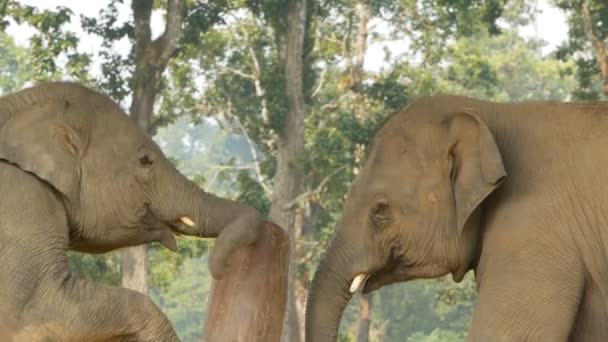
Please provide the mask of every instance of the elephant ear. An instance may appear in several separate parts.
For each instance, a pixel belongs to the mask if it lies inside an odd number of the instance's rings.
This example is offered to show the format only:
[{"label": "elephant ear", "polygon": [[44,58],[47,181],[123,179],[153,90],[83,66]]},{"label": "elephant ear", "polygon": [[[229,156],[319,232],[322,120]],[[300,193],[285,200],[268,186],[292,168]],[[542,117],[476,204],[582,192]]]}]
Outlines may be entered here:
[{"label": "elephant ear", "polygon": [[486,124],[477,115],[467,112],[459,112],[450,115],[442,122],[448,128],[448,157],[450,168],[451,183],[453,188],[456,212],[456,222],[458,230],[461,233],[469,217],[480,204],[493,190],[497,188],[506,175],[501,155],[492,133]]},{"label": "elephant ear", "polygon": [[16,165],[25,171],[30,172],[51,185],[70,200],[76,200],[79,192],[80,176],[80,169],[79,165],[84,146],[82,137],[74,123],[67,120],[69,103],[65,101],[54,101],[43,104],[33,104],[27,108],[13,115],[0,126],[0,158]]}]

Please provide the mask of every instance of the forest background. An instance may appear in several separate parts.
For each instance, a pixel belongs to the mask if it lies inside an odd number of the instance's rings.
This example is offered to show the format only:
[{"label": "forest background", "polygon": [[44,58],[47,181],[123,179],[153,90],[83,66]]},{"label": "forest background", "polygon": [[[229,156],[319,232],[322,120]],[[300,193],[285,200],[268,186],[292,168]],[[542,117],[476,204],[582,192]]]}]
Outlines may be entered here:
[{"label": "forest background", "polygon": [[[251,204],[288,231],[291,243],[288,307],[283,333],[283,341],[303,341],[303,315],[308,284],[338,220],[345,195],[363,160],[372,135],[383,122],[418,96],[443,93],[460,94],[495,101],[557,100],[562,101],[595,100],[608,97],[608,6],[597,0],[178,0],[106,0],[91,2],[68,0],[0,0],[0,94],[11,92],[43,80],[76,80],[101,91],[114,98],[159,145],[183,173],[211,192]],[[168,252],[156,244],[95,256],[70,253],[70,266],[76,274],[103,283],[133,288],[148,294],[170,318],[182,341],[200,341],[206,316],[207,295],[212,281],[207,268],[207,253],[214,241],[178,237],[179,253]],[[366,296],[355,295],[347,309],[341,324],[340,341],[463,341],[475,301],[474,275],[470,273],[461,284],[453,283],[450,277],[392,285]]]}]

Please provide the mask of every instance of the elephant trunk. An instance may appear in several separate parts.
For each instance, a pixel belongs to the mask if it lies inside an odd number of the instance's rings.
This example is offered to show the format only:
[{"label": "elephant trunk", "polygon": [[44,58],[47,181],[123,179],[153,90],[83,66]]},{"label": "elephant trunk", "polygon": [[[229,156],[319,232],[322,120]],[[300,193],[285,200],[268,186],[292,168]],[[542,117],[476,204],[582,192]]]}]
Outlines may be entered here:
[{"label": "elephant trunk", "polygon": [[352,262],[354,258],[354,253],[347,251],[346,246],[340,237],[336,237],[333,241],[325,256],[321,262],[313,278],[307,302],[305,331],[306,341],[323,342],[333,342],[337,340],[339,326],[343,312],[352,295],[349,290],[349,285],[353,277],[352,266]]},{"label": "elephant trunk", "polygon": [[[169,209],[173,218],[177,217],[181,222],[176,228],[181,233],[187,235],[208,238],[216,238],[222,231],[226,227],[237,220],[246,221],[252,228],[261,225],[262,218],[260,213],[250,206],[227,199],[222,198],[210,193],[206,192],[176,170],[173,174],[174,180],[170,184],[174,185],[168,190],[168,195],[164,198],[172,200],[165,203],[165,207]],[[178,194],[177,199],[175,194]]]},{"label": "elephant trunk", "polygon": [[[171,220],[173,230],[185,235],[209,238],[217,238],[209,260],[210,271],[217,280],[223,274],[227,267],[229,257],[233,251],[243,246],[252,244],[260,238],[263,227],[263,217],[255,208],[232,200],[222,198],[206,192],[175,170],[174,188],[166,190],[166,198],[171,200],[165,200],[166,207],[171,213],[163,216]],[[175,251],[177,244],[170,231],[166,231],[160,241],[161,244]]]}]

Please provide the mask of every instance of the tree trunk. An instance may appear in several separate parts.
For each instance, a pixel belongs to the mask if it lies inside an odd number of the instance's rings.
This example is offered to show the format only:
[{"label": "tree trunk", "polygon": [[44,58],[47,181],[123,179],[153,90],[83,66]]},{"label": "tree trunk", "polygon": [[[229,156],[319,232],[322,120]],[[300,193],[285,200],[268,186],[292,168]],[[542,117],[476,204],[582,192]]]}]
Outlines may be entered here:
[{"label": "tree trunk", "polygon": [[283,229],[267,222],[259,241],[255,245],[242,248],[236,251],[230,258],[229,263],[237,267],[230,268],[225,277],[220,280],[214,281],[209,297],[208,317],[205,326],[203,341],[250,342],[279,342],[281,335],[283,318],[285,313],[287,287],[289,248],[288,238]]},{"label": "tree trunk", "polygon": [[287,28],[283,47],[278,48],[284,52],[284,64],[286,80],[286,89],[289,105],[289,109],[283,125],[277,133],[277,167],[274,179],[274,187],[270,212],[270,218],[287,230],[290,242],[288,287],[287,300],[287,309],[283,331],[283,341],[296,342],[300,341],[300,333],[295,298],[295,289],[296,241],[297,229],[295,225],[295,214],[292,209],[285,208],[287,204],[299,194],[302,189],[302,176],[301,171],[297,166],[304,154],[304,124],[305,114],[302,71],[303,67],[303,51],[306,26],[306,0],[290,0],[287,7],[286,18]]},{"label": "tree trunk", "polygon": [[[156,97],[161,88],[161,77],[171,56],[174,52],[182,31],[182,0],[168,0],[167,21],[164,33],[155,40],[151,40],[150,17],[152,12],[153,0],[132,0],[132,7],[135,24],[135,69],[132,79],[132,100],[130,108],[130,116],[138,125],[142,129],[152,137],[155,133],[155,128],[153,124],[154,106]],[[146,245],[127,248],[122,250],[122,286],[145,293],[148,289],[147,282]]]},{"label": "tree trunk", "polygon": [[[364,75],[364,59],[367,49],[368,26],[369,18],[369,10],[365,2],[359,1],[356,5],[356,10],[359,22],[358,25],[354,52],[353,65],[351,66],[352,84],[353,90],[360,91]],[[365,342],[369,341],[369,334],[372,317],[371,305],[372,303],[372,293],[366,295],[362,294],[359,298],[359,303],[360,311],[357,334],[357,342]]]},{"label": "tree trunk", "polygon": [[147,258],[145,246],[136,246],[123,249],[121,252],[122,270],[122,286],[134,290],[147,294],[148,290],[147,277]]},{"label": "tree trunk", "polygon": [[351,73],[351,77],[353,89],[359,91],[363,80],[363,74],[364,59],[367,48],[369,14],[369,10],[365,2],[358,2],[356,5],[356,11],[358,19],[358,24],[354,50],[354,55],[352,60]]},{"label": "tree trunk", "polygon": [[581,1],[581,13],[583,20],[583,27],[585,36],[595,50],[600,69],[600,74],[603,84],[603,92],[605,96],[608,96],[608,55],[606,51],[606,43],[596,35],[593,30],[593,26],[589,7],[588,0]]},{"label": "tree trunk", "polygon": [[373,292],[368,294],[361,294],[359,302],[360,308],[358,327],[357,336],[357,342],[368,342],[371,323],[371,309]]}]

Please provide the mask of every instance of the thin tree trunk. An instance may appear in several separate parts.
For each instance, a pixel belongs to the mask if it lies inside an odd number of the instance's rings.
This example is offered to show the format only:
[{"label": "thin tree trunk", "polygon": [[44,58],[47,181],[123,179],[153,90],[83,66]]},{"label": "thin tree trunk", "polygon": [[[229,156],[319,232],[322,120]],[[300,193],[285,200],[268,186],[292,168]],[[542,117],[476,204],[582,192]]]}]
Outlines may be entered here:
[{"label": "thin tree trunk", "polygon": [[[132,0],[132,7],[135,24],[135,69],[132,80],[132,100],[130,108],[130,116],[140,127],[152,137],[155,133],[156,128],[153,123],[154,105],[156,97],[161,88],[161,77],[171,56],[174,52],[182,31],[182,0],[168,0],[167,21],[164,33],[155,40],[151,40],[150,19],[154,0]],[[122,249],[122,286],[145,293],[148,291],[147,280],[146,245]]]},{"label": "thin tree trunk", "polygon": [[[306,295],[305,291],[305,287],[301,279],[296,276],[298,273],[296,268],[294,266],[292,277],[293,306],[292,308],[295,312],[294,316],[298,319],[293,323],[297,324],[297,331],[301,342],[305,340],[304,332],[305,310]],[[293,265],[300,265],[300,262],[302,254],[302,247],[297,241],[300,241],[302,233],[304,217],[302,208],[298,207],[295,211],[294,224],[294,237],[293,239],[296,243],[293,254]]]},{"label": "thin tree trunk", "polygon": [[593,32],[593,28],[590,11],[589,7],[588,0],[581,1],[581,12],[583,20],[583,27],[585,35],[587,39],[592,45],[595,50],[600,69],[600,73],[603,84],[603,91],[604,95],[608,96],[608,55],[606,51],[606,46],[604,42]]},{"label": "thin tree trunk", "polygon": [[295,214],[293,210],[285,208],[287,204],[302,191],[302,176],[301,171],[297,166],[304,154],[304,124],[305,114],[302,71],[303,67],[303,52],[306,24],[306,0],[290,0],[287,7],[286,18],[287,28],[283,47],[279,46],[280,50],[284,51],[284,69],[287,82],[286,87],[289,109],[283,125],[277,133],[277,167],[274,179],[274,188],[270,213],[270,219],[286,229],[290,240],[288,288],[287,299],[287,310],[283,327],[282,341],[300,342],[300,335],[295,294],[296,236],[296,230],[302,228],[295,225]]},{"label": "thin tree trunk", "polygon": [[[369,10],[367,4],[362,1],[358,1],[356,5],[356,11],[358,19],[358,24],[354,52],[353,65],[351,66],[352,84],[352,89],[356,91],[361,90],[364,74],[364,60],[367,49],[368,28],[369,16]],[[369,341],[370,329],[372,317],[371,305],[372,303],[372,293],[365,295],[362,294],[359,298],[359,304],[360,310],[357,334],[357,342],[365,342]]]},{"label": "thin tree trunk", "polygon": [[371,318],[372,311],[371,310],[373,292],[368,294],[361,294],[359,304],[360,308],[358,328],[357,337],[357,342],[368,342],[370,334]]},{"label": "thin tree trunk", "polygon": [[358,19],[358,23],[357,32],[354,49],[354,55],[352,60],[351,75],[352,85],[355,90],[359,90],[360,87],[363,80],[363,70],[365,54],[367,49],[368,28],[369,16],[369,10],[365,2],[358,2],[356,5],[356,11]]}]

